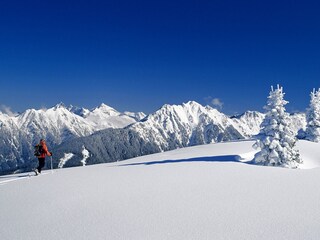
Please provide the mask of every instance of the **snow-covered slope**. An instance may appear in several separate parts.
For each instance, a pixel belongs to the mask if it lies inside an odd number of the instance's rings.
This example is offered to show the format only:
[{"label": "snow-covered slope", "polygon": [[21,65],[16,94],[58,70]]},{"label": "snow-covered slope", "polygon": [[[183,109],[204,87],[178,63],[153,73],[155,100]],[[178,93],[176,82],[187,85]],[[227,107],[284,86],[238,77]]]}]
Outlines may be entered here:
[{"label": "snow-covered slope", "polygon": [[85,108],[75,106],[71,105],[66,108],[71,112],[82,117],[86,117],[90,112],[91,111]]},{"label": "snow-covered slope", "polygon": [[160,109],[154,113],[149,115],[142,121],[130,126],[130,129],[139,133],[142,138],[155,143],[163,150],[167,150],[179,147],[202,144],[206,143],[226,141],[231,140],[244,138],[240,131],[238,126],[228,117],[222,113],[210,107],[205,107],[193,101],[192,101],[179,105],[165,105]]},{"label": "snow-covered slope", "polygon": [[87,114],[86,113],[85,119],[94,127],[96,131],[108,128],[122,128],[136,122],[135,118],[121,113],[115,110],[115,109],[104,104],[101,104],[100,106],[94,109]]},{"label": "snow-covered slope", "polygon": [[24,164],[20,161],[17,161],[17,159],[20,159],[20,153],[26,150],[20,146],[26,144],[26,140],[20,133],[18,125],[16,123],[14,118],[4,113],[0,113],[0,170],[6,171],[16,167],[14,166]]},{"label": "snow-covered slope", "polygon": [[320,232],[320,211],[319,207],[320,191],[320,151],[319,144],[301,141],[297,144],[305,163],[305,167],[318,167],[307,170],[257,166],[248,163],[255,153],[252,147],[253,141],[243,141],[196,146],[132,159],[123,162],[57,170],[44,172],[42,176],[29,178],[26,174],[4,176],[0,177],[0,206],[1,240],[19,239],[32,240],[42,239],[53,240],[58,239],[81,240],[93,239],[132,240],[151,239],[155,240],[172,239],[178,240],[193,239],[201,240],[214,239],[254,240],[285,239],[295,240],[308,239],[318,239]]},{"label": "snow-covered slope", "polygon": [[122,114],[124,114],[133,118],[137,120],[135,121],[139,121],[146,117],[146,114],[142,112],[130,112],[126,111]]},{"label": "snow-covered slope", "polygon": [[55,145],[76,136],[86,136],[102,129],[109,128],[122,128],[132,123],[136,122],[135,118],[125,115],[106,105],[102,104],[98,107],[90,111],[83,108],[72,107],[67,108],[62,102],[53,107],[48,109],[42,109],[38,110],[32,109],[27,110],[23,113],[15,117],[14,121],[15,121],[21,131],[25,133],[32,139],[46,138],[51,143]]},{"label": "snow-covered slope", "polygon": [[291,121],[291,128],[296,132],[298,137],[303,136],[306,129],[307,124],[306,120],[306,116],[305,113],[295,113],[290,115]]},{"label": "snow-covered slope", "polygon": [[235,124],[239,126],[238,128],[239,128],[243,136],[250,137],[259,133],[260,129],[260,125],[262,122],[265,116],[265,115],[259,112],[255,111],[248,111],[240,115],[231,117]]},{"label": "snow-covered slope", "polygon": [[42,138],[45,138],[49,143],[54,144],[59,144],[64,141],[76,136],[85,136],[90,134],[94,132],[93,127],[89,124],[81,117],[72,113],[63,105],[59,104],[52,108],[48,109],[39,109],[41,110],[30,109],[26,111],[17,117],[16,116],[16,121],[21,131],[22,131],[27,135],[31,142],[38,141]]}]

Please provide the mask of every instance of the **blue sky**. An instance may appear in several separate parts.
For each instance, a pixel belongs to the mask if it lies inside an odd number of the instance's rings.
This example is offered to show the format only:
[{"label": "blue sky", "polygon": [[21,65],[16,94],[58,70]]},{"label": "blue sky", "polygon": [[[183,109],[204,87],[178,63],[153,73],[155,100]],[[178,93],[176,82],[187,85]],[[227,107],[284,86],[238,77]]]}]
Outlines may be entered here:
[{"label": "blue sky", "polygon": [[233,1],[229,0],[193,1],[156,1],[124,1],[120,0],[90,1],[44,1],[25,1],[5,0],[0,2],[0,105],[9,107],[14,111],[22,111],[28,108],[50,107],[60,102],[91,108],[103,102],[121,111],[142,111],[149,113],[155,111],[164,104],[179,104],[190,100],[194,100],[204,105],[214,101],[222,111],[228,114],[240,113],[246,110],[262,110],[271,85],[281,84],[285,89],[288,111],[303,111],[308,105],[311,89],[320,87],[320,4],[315,1]]}]

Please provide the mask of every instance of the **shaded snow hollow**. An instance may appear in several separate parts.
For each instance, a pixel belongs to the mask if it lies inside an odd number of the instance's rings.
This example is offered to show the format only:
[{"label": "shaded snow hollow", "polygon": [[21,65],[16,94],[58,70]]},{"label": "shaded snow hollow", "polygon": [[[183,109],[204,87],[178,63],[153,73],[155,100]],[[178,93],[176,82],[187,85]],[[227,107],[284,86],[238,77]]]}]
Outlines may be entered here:
[{"label": "shaded snow hollow", "polygon": [[320,235],[320,208],[319,204],[320,194],[320,145],[315,143],[300,141],[298,147],[305,162],[301,167],[309,170],[257,166],[249,163],[255,152],[252,148],[253,141],[241,141],[197,146],[141,157],[115,163],[56,170],[52,173],[48,171],[38,177],[29,177],[25,174],[5,176],[0,177],[0,217],[1,231],[0,235],[2,240],[21,239],[86,239],[126,239],[135,240],[150,239],[154,240],[173,239],[237,239],[317,239]]}]

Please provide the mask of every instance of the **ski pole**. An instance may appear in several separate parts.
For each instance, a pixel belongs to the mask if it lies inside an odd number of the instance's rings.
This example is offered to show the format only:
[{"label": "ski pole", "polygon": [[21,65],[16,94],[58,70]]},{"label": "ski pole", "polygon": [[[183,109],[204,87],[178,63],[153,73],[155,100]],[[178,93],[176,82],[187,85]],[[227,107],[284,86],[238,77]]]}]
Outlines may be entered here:
[{"label": "ski pole", "polygon": [[51,173],[53,173],[53,165],[52,156],[50,156],[51,162]]}]

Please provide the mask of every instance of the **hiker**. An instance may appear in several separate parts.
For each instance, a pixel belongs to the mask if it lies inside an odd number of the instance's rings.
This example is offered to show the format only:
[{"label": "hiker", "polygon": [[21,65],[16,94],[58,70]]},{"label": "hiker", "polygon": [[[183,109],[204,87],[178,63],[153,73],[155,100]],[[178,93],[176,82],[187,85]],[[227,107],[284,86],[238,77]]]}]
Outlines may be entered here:
[{"label": "hiker", "polygon": [[39,144],[37,145],[39,148],[39,154],[37,154],[38,162],[39,160],[39,165],[34,171],[36,175],[40,174],[42,169],[45,165],[45,157],[48,156],[52,156],[52,152],[49,152],[44,139],[41,139]]}]

